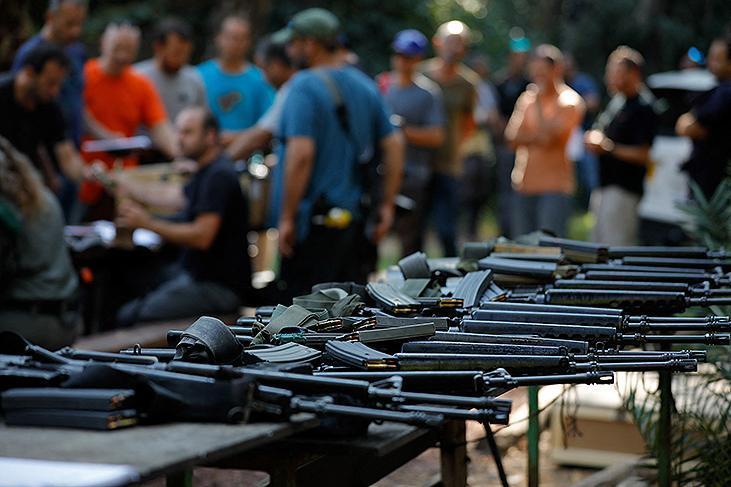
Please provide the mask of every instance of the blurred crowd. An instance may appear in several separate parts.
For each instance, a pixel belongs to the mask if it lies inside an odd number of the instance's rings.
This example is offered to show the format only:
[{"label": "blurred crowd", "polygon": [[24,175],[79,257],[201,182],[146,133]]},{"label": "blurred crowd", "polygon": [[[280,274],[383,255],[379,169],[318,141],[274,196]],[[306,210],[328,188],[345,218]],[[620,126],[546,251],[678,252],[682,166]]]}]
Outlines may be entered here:
[{"label": "blurred crowd", "polygon": [[[511,36],[505,69],[492,75],[489,58],[470,50],[473,36],[467,25],[457,20],[442,24],[433,34],[405,28],[390,44],[391,70],[371,78],[358,67],[357,46],[350,46],[341,21],[326,9],[307,9],[295,15],[284,28],[254,42],[250,23],[243,15],[224,16],[214,37],[216,57],[190,66],[193,37],[190,26],[176,18],[161,19],[152,36],[153,57],[137,62],[141,29],[128,23],[108,24],[99,41],[99,57],[88,60],[80,39],[88,8],[83,0],[51,0],[42,29],[17,51],[12,69],[0,81],[0,329],[22,330],[28,338],[51,347],[69,343],[78,330],[75,308],[78,280],[63,240],[64,225],[103,219],[114,221],[118,229],[149,229],[183,250],[178,265],[159,286],[119,308],[117,324],[230,312],[254,301],[247,238],[251,200],[243,191],[235,163],[264,152],[272,174],[264,227],[278,229],[279,277],[272,286],[280,303],[309,292],[314,282],[365,281],[376,266],[379,242],[389,233],[397,237],[404,255],[423,250],[427,233],[432,228],[445,256],[456,256],[458,239],[479,240],[482,217],[488,204],[494,203],[500,233],[510,238],[540,229],[565,237],[578,186],[582,187],[596,221],[592,239],[614,245],[637,244],[638,209],[658,123],[651,92],[646,88],[644,56],[629,46],[618,46],[606,59],[605,91],[577,66],[573,56],[548,43],[536,46],[524,35]],[[731,151],[727,135],[731,119],[731,36],[719,36],[710,46],[706,64],[719,83],[677,120],[677,133],[693,140],[693,152],[684,170],[710,196],[723,178]],[[136,181],[122,170],[140,165],[144,142],[149,139],[157,160],[168,160],[191,177],[182,188]],[[689,50],[687,63],[701,65],[703,53]],[[173,217],[159,217],[148,209],[165,207]]]}]

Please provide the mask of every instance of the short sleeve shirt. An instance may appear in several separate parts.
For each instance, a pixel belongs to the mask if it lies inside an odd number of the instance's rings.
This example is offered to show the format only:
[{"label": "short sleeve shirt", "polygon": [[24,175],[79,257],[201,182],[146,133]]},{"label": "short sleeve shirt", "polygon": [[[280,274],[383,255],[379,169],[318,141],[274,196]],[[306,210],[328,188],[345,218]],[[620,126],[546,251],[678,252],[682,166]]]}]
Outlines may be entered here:
[{"label": "short sleeve shirt", "polygon": [[[358,165],[372,157],[380,140],[390,134],[393,130],[387,110],[374,82],[364,74],[351,66],[335,68],[320,68],[301,71],[292,79],[290,91],[284,104],[279,136],[283,143],[280,147],[280,161],[275,170],[272,200],[272,216],[275,222],[278,217],[282,203],[286,162],[287,139],[293,137],[306,137],[313,140],[316,148],[314,165],[307,189],[299,207],[297,225],[299,240],[304,239],[308,233],[313,207],[318,200],[327,206],[347,209],[357,216],[363,189],[363,183]],[[334,82],[347,109],[350,137],[343,129],[336,114],[334,98],[321,76],[329,76]]]},{"label": "short sleeve shirt", "polygon": [[39,171],[43,166],[39,150],[43,149],[53,159],[55,144],[66,140],[65,125],[61,109],[57,102],[44,103],[40,104],[32,111],[27,110],[16,102],[14,91],[14,77],[10,77],[0,82],[0,126],[0,135],[8,139],[15,148],[27,156]]},{"label": "short sleeve shirt", "polygon": [[[657,117],[650,103],[641,96],[636,96],[626,100],[623,106],[615,115],[607,126],[602,129],[606,136],[617,144],[632,146],[651,146],[657,131]],[[617,158],[610,154],[603,154],[599,157],[600,167],[600,186],[614,185],[641,196],[646,170],[645,166],[630,163]]]},{"label": "short sleeve shirt", "polygon": [[86,107],[95,119],[111,130],[123,133],[127,136],[133,136],[141,126],[152,127],[166,120],[167,116],[162,101],[153,83],[130,67],[125,69],[119,76],[111,76],[103,71],[97,58],[86,62],[84,74],[86,82],[84,93],[84,99]]},{"label": "short sleeve shirt", "polygon": [[462,161],[460,155],[460,145],[469,133],[470,128],[474,128],[474,111],[477,100],[477,86],[479,82],[479,78],[474,72],[463,66],[460,67],[456,76],[448,82],[439,82],[436,78],[436,64],[432,61],[428,61],[424,66],[424,74],[439,84],[442,92],[446,121],[445,127],[446,131],[444,144],[438,149],[435,160],[434,169],[437,173],[449,175],[455,177],[460,176],[462,171]]},{"label": "short sleeve shirt", "polygon": [[[384,96],[385,102],[390,111],[394,114],[403,118],[403,125],[423,128],[430,127],[444,127],[445,119],[441,90],[437,84],[422,75],[417,75],[413,83],[407,86],[401,86],[391,81]],[[406,148],[405,159],[405,178],[414,177],[418,178],[428,172],[433,161],[435,150],[408,144]]]},{"label": "short sleeve shirt", "polygon": [[238,177],[230,160],[222,156],[198,171],[184,188],[186,204],[182,217],[184,221],[193,222],[200,214],[215,213],[221,218],[220,228],[209,250],[185,249],[183,255],[183,265],[196,280],[216,282],[229,288],[241,295],[249,288],[251,281],[251,267],[248,251],[247,235],[248,229],[248,207],[242,192]]},{"label": "short sleeve shirt", "polygon": [[284,103],[291,87],[289,81],[281,86],[277,93],[271,106],[259,120],[256,125],[272,134],[273,136],[277,136],[281,122]]},{"label": "short sleeve shirt", "polygon": [[579,126],[584,113],[584,103],[580,96],[568,86],[563,86],[555,98],[547,102],[539,102],[535,90],[526,91],[519,98],[509,124],[520,121],[520,130],[530,133],[540,130],[541,118],[560,124],[562,130],[547,143],[540,145],[521,145],[517,147],[514,167],[511,176],[514,189],[522,194],[529,195],[552,193],[572,194],[575,187],[574,165],[567,156],[566,147],[572,132]]},{"label": "short sleeve shirt", "polygon": [[[84,70],[85,81],[84,94],[85,107],[95,119],[109,130],[123,134],[127,137],[135,135],[141,127],[150,128],[168,119],[163,104],[154,84],[131,67],[125,68],[119,76],[112,76],[103,71],[97,58],[86,62]],[[97,182],[83,181],[78,195],[85,204],[94,204],[104,191]],[[101,160],[111,167],[114,161],[113,157],[106,154],[82,154],[87,161]],[[129,157],[124,160],[124,166],[134,166],[137,162],[135,157]]]},{"label": "short sleeve shirt", "polygon": [[702,140],[694,140],[691,157],[684,167],[688,174],[701,188],[707,196],[711,196],[726,175],[726,169],[728,162],[731,158],[731,111],[731,82],[725,81],[706,94],[700,97],[691,111],[697,120],[708,132],[708,136]]},{"label": "short sleeve shirt", "polygon": [[174,74],[167,73],[160,69],[153,58],[134,65],[134,69],[147,78],[154,84],[162,99],[168,117],[172,122],[184,108],[191,106],[207,106],[203,82],[197,70],[190,66],[184,66]]},{"label": "short sleeve shirt", "polygon": [[261,71],[257,67],[249,65],[239,73],[229,73],[222,70],[218,61],[214,59],[199,64],[197,68],[204,82],[208,105],[218,120],[223,130],[230,131],[238,131],[246,129],[254,125],[272,104],[274,97],[274,90],[265,80]]}]

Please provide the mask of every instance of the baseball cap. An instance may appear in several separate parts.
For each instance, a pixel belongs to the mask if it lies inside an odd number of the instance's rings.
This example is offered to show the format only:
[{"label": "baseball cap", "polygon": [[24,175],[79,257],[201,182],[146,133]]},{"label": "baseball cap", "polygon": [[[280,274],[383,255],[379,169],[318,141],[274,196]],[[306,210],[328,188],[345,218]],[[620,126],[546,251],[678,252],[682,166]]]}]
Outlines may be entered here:
[{"label": "baseball cap", "polygon": [[285,43],[296,37],[310,37],[322,40],[335,41],[340,33],[340,23],[336,16],[326,9],[318,8],[309,8],[294,15],[286,27],[278,31],[272,35],[272,40],[277,43]]},{"label": "baseball cap", "polygon": [[407,29],[397,33],[392,44],[393,51],[399,54],[411,57],[424,55],[428,46],[429,42],[425,35],[414,29]]}]

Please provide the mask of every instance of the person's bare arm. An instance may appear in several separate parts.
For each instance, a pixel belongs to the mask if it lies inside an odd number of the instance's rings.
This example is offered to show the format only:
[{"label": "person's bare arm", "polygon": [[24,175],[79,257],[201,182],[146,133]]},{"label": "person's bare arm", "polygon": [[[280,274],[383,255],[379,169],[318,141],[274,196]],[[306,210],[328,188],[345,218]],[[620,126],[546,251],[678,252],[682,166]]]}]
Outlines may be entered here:
[{"label": "person's bare arm", "polygon": [[153,217],[140,206],[132,202],[128,201],[120,204],[118,208],[118,216],[115,222],[118,226],[126,228],[144,228],[159,234],[164,240],[177,245],[205,251],[210,248],[221,226],[221,216],[216,213],[201,213],[191,223],[175,223]]},{"label": "person's bare arm", "polygon": [[640,145],[636,145],[618,144],[610,139],[602,132],[598,130],[591,130],[585,134],[585,146],[587,150],[597,155],[610,154],[616,158],[629,163],[641,166],[647,165],[650,160],[650,156],[651,146],[646,144]]},{"label": "person's bare arm", "polygon": [[403,172],[405,144],[403,136],[399,132],[395,131],[390,134],[381,140],[381,148],[383,156],[384,174],[383,197],[378,213],[379,219],[372,237],[373,241],[377,243],[383,238],[393,224],[395,208],[395,200],[401,185]]},{"label": "person's bare arm", "polygon": [[165,155],[171,159],[175,158],[179,153],[173,130],[171,125],[167,119],[149,128],[152,141],[155,147],[156,147]]},{"label": "person's bare arm", "polygon": [[613,156],[617,158],[635,165],[644,166],[650,161],[650,146],[634,146],[619,144],[614,144],[610,152]]},{"label": "person's bare arm", "polygon": [[679,117],[676,123],[675,129],[677,134],[681,136],[685,136],[695,140],[700,140],[704,139],[708,136],[708,132],[706,128],[698,122],[696,118],[692,113],[688,112]]},{"label": "person's bare arm", "polygon": [[427,148],[435,148],[440,147],[444,142],[445,132],[442,126],[424,127],[404,126],[402,130],[407,143],[415,146]]},{"label": "person's bare arm", "polygon": [[119,172],[111,172],[110,177],[116,182],[118,194],[131,199],[143,205],[164,209],[172,212],[176,212],[182,210],[185,204],[185,198],[181,186],[168,183],[153,181],[141,181],[130,178],[126,171]]},{"label": "person's bare arm", "polygon": [[265,148],[272,141],[272,133],[269,131],[259,126],[254,126],[239,133],[230,144],[226,147],[226,154],[233,160],[248,158],[254,151]]},{"label": "person's bare arm", "polygon": [[536,96],[527,92],[520,97],[510,118],[507,123],[504,134],[505,139],[514,150],[519,146],[525,145],[529,145],[535,142],[535,134],[530,133],[525,127],[525,113],[530,106],[526,97],[531,95]]},{"label": "person's bare arm", "polygon": [[54,151],[62,173],[68,178],[76,182],[79,182],[86,177],[86,166],[84,162],[75,147],[70,141],[66,140],[55,145]]},{"label": "person's bare arm", "polygon": [[281,214],[279,224],[279,250],[285,256],[291,256],[296,240],[296,217],[298,208],[308,186],[314,164],[315,152],[315,141],[311,138],[302,136],[288,137],[285,159],[284,191]]}]

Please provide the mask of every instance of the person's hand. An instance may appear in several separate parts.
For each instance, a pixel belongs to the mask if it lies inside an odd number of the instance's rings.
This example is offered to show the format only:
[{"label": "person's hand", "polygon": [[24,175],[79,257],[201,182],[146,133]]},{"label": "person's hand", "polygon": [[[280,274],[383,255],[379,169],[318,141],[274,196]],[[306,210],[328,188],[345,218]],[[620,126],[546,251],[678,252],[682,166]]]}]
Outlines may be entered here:
[{"label": "person's hand", "polygon": [[585,148],[590,152],[599,155],[609,152],[608,151],[606,146],[612,142],[604,135],[604,133],[598,130],[589,130],[585,135],[584,140]]},{"label": "person's hand", "polygon": [[175,173],[186,174],[191,174],[197,171],[198,167],[197,162],[191,159],[187,158],[179,158],[174,160],[171,164],[172,169]]},{"label": "person's hand", "polygon": [[377,244],[381,241],[393,224],[394,220],[395,209],[393,204],[384,203],[379,207],[378,214],[378,222],[374,229],[372,237],[372,241]]},{"label": "person's hand", "polygon": [[121,201],[117,208],[117,217],[115,220],[115,224],[119,227],[132,229],[137,228],[146,228],[151,220],[151,217],[147,211],[140,205],[129,200]]},{"label": "person's hand", "polygon": [[234,141],[238,133],[229,131],[225,131],[220,134],[220,143],[225,147],[226,147]]},{"label": "person's hand", "polygon": [[109,174],[107,167],[103,162],[97,159],[90,164],[85,164],[82,170],[82,180],[86,180],[100,183],[105,184],[109,179],[110,172]]},{"label": "person's hand", "polygon": [[293,254],[294,248],[296,241],[296,225],[294,219],[282,218],[279,223],[278,230],[279,235],[278,238],[278,244],[280,253],[285,257],[291,257]]}]

